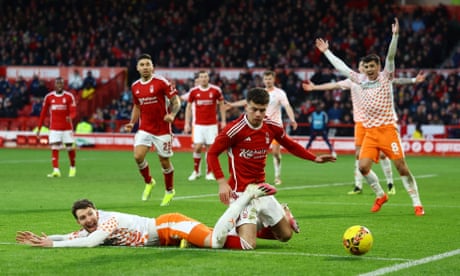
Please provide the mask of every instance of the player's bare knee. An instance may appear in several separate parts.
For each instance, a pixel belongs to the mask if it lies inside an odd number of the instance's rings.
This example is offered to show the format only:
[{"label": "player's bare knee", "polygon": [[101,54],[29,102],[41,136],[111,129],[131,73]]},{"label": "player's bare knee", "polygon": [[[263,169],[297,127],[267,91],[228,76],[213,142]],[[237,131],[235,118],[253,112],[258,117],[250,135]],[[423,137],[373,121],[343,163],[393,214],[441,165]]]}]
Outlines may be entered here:
[{"label": "player's bare knee", "polygon": [[143,163],[145,159],[144,156],[136,154],[135,153],[134,158],[135,162],[138,164],[139,164]]},{"label": "player's bare knee", "polygon": [[361,167],[360,165],[359,170],[360,171],[362,175],[367,175],[369,173],[370,169],[367,167],[363,167],[365,166]]},{"label": "player's bare knee", "polygon": [[292,230],[289,229],[289,231],[281,233],[283,234],[277,237],[278,241],[283,242],[288,242],[292,237]]}]

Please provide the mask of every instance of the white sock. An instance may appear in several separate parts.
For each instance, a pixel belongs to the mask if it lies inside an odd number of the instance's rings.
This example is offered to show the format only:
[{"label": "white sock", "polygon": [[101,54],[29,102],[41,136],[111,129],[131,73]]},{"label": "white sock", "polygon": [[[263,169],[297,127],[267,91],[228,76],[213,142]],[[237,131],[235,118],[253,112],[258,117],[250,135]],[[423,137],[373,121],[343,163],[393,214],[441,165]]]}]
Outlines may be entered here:
[{"label": "white sock", "polygon": [[280,178],[281,170],[281,154],[279,159],[278,159],[274,156],[273,155],[274,172],[275,178]]},{"label": "white sock", "polygon": [[371,169],[367,175],[363,175],[364,179],[366,179],[367,183],[369,184],[371,188],[375,193],[378,198],[382,197],[385,194],[379,182],[379,180],[376,174],[375,174]]},{"label": "white sock", "polygon": [[359,187],[357,188],[362,189],[362,184],[363,176],[359,170],[359,160],[355,160],[355,174],[354,172],[355,180],[355,187]]},{"label": "white sock", "polygon": [[380,163],[386,179],[387,184],[391,183],[394,184],[393,181],[393,177],[391,163],[390,159],[387,157],[384,158],[386,159],[380,159]]},{"label": "white sock", "polygon": [[247,193],[243,193],[237,200],[230,204],[230,205],[214,226],[212,234],[212,248],[222,248],[224,245],[227,236],[230,230],[235,227],[236,221],[241,212],[248,204],[252,198],[253,195]]},{"label": "white sock", "polygon": [[413,204],[413,206],[422,206],[420,198],[418,193],[418,189],[416,181],[412,174],[409,174],[409,176],[401,176],[401,179],[406,190],[409,194],[412,200]]}]

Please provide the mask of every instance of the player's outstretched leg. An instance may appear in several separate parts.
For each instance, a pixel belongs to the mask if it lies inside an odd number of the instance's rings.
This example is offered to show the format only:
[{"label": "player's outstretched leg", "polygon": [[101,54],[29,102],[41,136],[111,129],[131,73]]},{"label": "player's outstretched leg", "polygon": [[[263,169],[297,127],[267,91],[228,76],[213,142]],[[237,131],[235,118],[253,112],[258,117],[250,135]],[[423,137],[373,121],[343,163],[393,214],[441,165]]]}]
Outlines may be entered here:
[{"label": "player's outstretched leg", "polygon": [[212,248],[222,248],[224,244],[229,231],[235,227],[236,220],[241,212],[249,203],[253,199],[265,196],[273,195],[277,192],[276,188],[267,183],[263,183],[259,184],[252,184],[248,185],[244,193],[238,197],[238,199],[231,204],[217,222],[214,227],[212,237]]}]

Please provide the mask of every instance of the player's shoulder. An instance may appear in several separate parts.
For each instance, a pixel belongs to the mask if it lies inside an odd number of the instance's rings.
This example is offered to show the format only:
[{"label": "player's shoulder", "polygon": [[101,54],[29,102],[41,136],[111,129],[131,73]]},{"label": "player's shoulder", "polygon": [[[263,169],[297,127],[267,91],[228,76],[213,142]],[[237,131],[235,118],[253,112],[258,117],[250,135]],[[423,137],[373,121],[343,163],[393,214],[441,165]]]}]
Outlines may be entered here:
[{"label": "player's shoulder", "polygon": [[191,88],[190,89],[188,93],[190,94],[195,93],[196,93],[200,91],[201,91],[200,86],[195,86]]},{"label": "player's shoulder", "polygon": [[222,90],[220,87],[214,84],[209,84],[209,87],[214,90],[221,92]]},{"label": "player's shoulder", "polygon": [[49,92],[45,95],[45,99],[46,98],[52,97],[56,95],[56,93],[54,90]]},{"label": "player's shoulder", "polygon": [[248,124],[245,118],[244,114],[241,115],[236,119],[228,123],[223,131],[225,134],[231,138],[242,132],[248,125]]},{"label": "player's shoulder", "polygon": [[165,84],[169,85],[170,83],[170,81],[163,76],[157,74],[153,74],[152,80],[151,81],[164,83]]},{"label": "player's shoulder", "polygon": [[65,96],[69,97],[74,98],[74,94],[73,94],[69,91],[64,90],[63,93]]},{"label": "player's shoulder", "polygon": [[141,79],[138,79],[132,83],[131,86],[132,87],[136,86],[140,84],[141,84]]},{"label": "player's shoulder", "polygon": [[283,126],[279,123],[276,121],[271,119],[270,117],[266,116],[264,119],[264,124],[268,126],[270,128],[283,128]]}]

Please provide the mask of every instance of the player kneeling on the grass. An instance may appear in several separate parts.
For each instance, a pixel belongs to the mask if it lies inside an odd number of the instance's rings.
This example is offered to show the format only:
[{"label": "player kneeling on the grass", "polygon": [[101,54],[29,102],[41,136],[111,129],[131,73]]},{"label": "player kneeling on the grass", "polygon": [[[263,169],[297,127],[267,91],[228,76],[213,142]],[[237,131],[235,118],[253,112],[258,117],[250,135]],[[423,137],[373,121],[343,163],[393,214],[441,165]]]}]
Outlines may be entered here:
[{"label": "player kneeling on the grass", "polygon": [[[209,150],[207,161],[215,176],[219,185],[219,194],[221,202],[232,207],[235,202],[235,198],[241,197],[247,186],[253,183],[265,183],[265,166],[271,143],[275,139],[279,144],[298,157],[318,163],[332,162],[337,159],[331,155],[316,156],[301,145],[297,143],[287,136],[282,125],[269,119],[265,116],[270,97],[268,93],[264,88],[254,88],[248,91],[246,101],[245,114],[228,124],[218,135]],[[283,207],[273,195],[252,200],[244,209],[235,223],[240,238],[246,242],[242,245],[246,249],[256,248],[256,237],[272,238],[285,242],[291,239],[293,231],[298,231],[298,227],[288,209]],[[219,156],[224,151],[228,153],[231,175],[228,181],[224,176],[220,163]],[[257,230],[258,224],[262,225],[263,229]],[[227,238],[227,243],[231,240]]]}]

